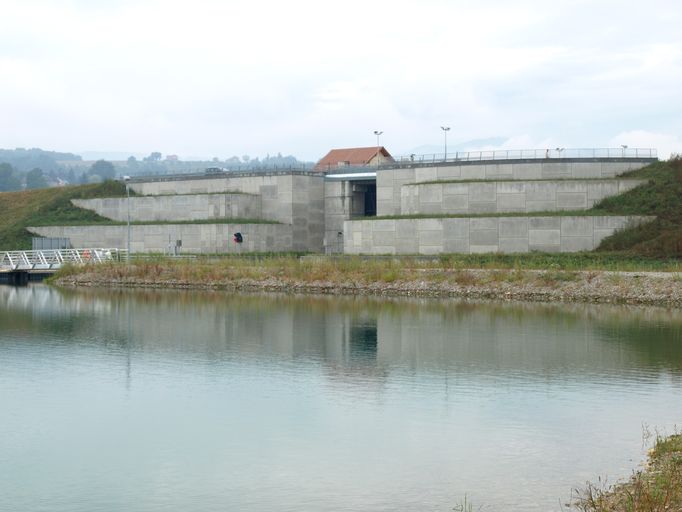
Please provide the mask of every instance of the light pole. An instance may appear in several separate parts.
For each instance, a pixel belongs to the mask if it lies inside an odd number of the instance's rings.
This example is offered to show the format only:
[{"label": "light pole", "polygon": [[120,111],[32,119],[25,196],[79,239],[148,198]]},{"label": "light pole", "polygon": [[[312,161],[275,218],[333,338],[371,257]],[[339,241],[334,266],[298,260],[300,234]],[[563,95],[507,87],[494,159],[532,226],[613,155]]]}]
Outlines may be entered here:
[{"label": "light pole", "polygon": [[442,131],[443,129],[444,137],[444,160],[447,160],[447,133],[450,129],[450,127],[448,126],[441,126]]},{"label": "light pole", "polygon": [[383,131],[380,131],[376,130],[373,132],[377,139],[377,147],[380,147],[380,135],[384,134],[383,133]]},{"label": "light pole", "polygon": [[626,150],[628,147],[628,145],[621,145],[622,151],[622,156],[624,159]]},{"label": "light pole", "polygon": [[130,263],[131,245],[131,234],[130,211],[130,187],[128,182],[126,179],[127,210],[127,256],[126,254],[127,263]]}]

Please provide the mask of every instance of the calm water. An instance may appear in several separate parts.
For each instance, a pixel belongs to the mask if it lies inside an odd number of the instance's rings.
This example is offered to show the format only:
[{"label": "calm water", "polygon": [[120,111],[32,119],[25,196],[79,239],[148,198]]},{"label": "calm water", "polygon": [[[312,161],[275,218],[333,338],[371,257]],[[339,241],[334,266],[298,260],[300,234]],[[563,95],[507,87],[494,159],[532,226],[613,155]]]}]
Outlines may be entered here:
[{"label": "calm water", "polygon": [[560,510],[574,487],[606,475],[611,481],[627,476],[643,459],[643,424],[669,431],[682,422],[682,313],[669,310],[565,305],[470,304],[452,301],[382,301],[363,299],[301,298],[174,292],[62,292],[40,285],[24,288],[0,287],[0,511],[237,511],[450,510],[466,497],[488,511]]}]

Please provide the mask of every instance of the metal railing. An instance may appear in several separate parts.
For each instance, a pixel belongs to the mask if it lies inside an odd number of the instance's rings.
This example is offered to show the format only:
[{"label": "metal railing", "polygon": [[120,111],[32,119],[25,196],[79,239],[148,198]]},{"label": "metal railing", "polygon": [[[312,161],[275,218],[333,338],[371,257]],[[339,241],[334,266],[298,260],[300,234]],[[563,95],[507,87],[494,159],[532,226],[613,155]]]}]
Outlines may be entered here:
[{"label": "metal railing", "polygon": [[394,162],[381,164],[378,168],[388,168],[416,164],[430,164],[442,162],[470,162],[483,161],[535,159],[575,159],[608,158],[657,159],[657,150],[649,148],[622,148],[560,148],[482,151],[464,152],[456,151],[452,152],[420,155],[413,154],[394,157]]},{"label": "metal railing", "polygon": [[56,270],[66,263],[70,263],[79,265],[103,263],[109,261],[116,261],[124,259],[127,251],[113,248],[84,248],[82,249],[61,249],[30,251],[0,251],[0,272],[25,271],[35,271],[39,270],[48,271]]}]

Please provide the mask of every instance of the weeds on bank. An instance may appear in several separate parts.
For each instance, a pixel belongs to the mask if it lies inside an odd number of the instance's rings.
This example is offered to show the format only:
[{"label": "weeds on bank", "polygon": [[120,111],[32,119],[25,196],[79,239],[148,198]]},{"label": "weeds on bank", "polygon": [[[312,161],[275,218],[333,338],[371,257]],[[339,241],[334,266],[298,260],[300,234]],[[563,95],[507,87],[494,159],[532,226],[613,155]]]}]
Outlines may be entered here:
[{"label": "weeds on bank", "polygon": [[682,435],[678,434],[666,438],[658,437],[653,449],[650,451],[648,467],[635,473],[627,483],[606,487],[601,481],[596,484],[588,483],[583,490],[576,491],[572,506],[584,512],[670,512],[682,510]]}]

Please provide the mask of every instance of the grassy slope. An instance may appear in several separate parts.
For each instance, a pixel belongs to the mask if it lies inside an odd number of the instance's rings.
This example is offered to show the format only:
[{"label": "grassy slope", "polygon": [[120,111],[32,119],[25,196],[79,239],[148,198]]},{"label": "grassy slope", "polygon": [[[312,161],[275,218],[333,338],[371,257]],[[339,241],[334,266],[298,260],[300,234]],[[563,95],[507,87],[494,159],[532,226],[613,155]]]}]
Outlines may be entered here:
[{"label": "grassy slope", "polygon": [[659,438],[650,453],[648,466],[644,469],[635,473],[629,482],[605,489],[589,484],[586,489],[579,491],[574,506],[584,512],[673,512],[682,510],[682,436],[674,435],[667,438]]},{"label": "grassy slope", "polygon": [[609,214],[656,215],[658,220],[641,226],[620,231],[604,241],[598,250],[613,251],[625,251],[631,254],[655,257],[682,258],[682,158],[678,158],[668,161],[655,163],[643,169],[628,173],[623,177],[648,178],[649,182],[618,196],[608,198],[596,205],[593,211]]},{"label": "grassy slope", "polygon": [[110,181],[99,184],[42,189],[18,192],[0,193],[0,249],[30,249],[32,235],[25,228],[32,225],[82,225],[87,224],[110,223],[110,221],[88,210],[77,208],[71,204],[70,199],[84,199],[98,197],[120,197],[125,195],[125,187],[122,183]]}]

